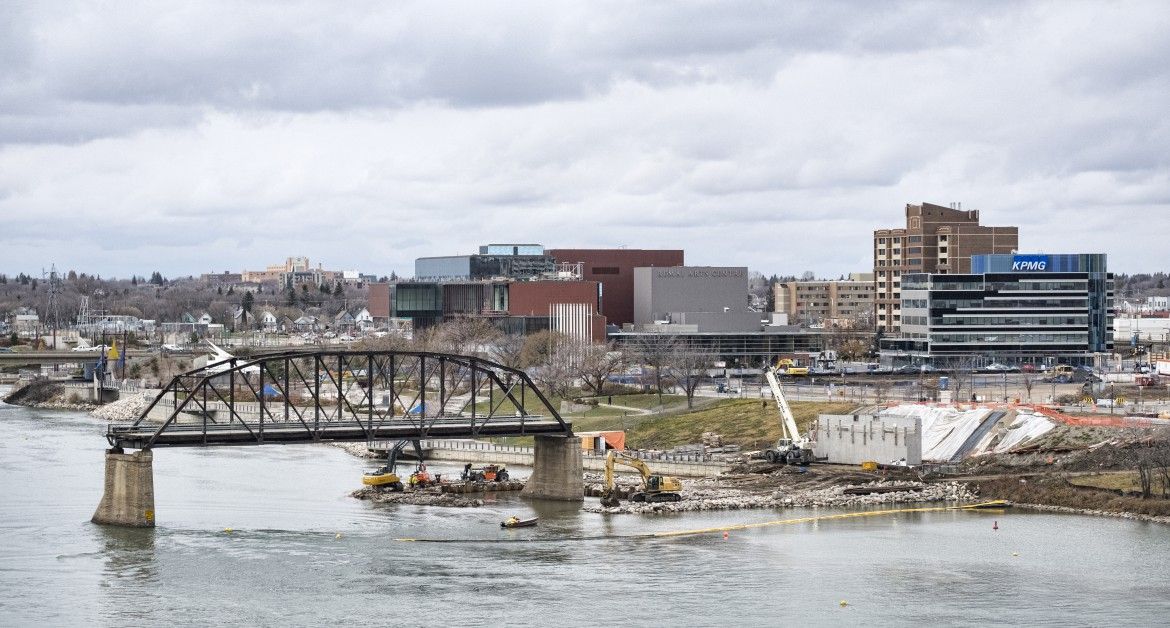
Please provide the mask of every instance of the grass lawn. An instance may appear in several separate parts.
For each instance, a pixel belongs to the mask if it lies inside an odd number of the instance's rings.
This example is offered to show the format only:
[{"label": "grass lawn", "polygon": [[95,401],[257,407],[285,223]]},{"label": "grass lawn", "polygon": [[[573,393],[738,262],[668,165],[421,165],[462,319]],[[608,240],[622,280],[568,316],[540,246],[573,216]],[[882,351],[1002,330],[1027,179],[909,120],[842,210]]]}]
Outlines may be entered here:
[{"label": "grass lawn", "polygon": [[[683,411],[648,417],[627,417],[627,442],[631,447],[648,448],[669,448],[680,445],[700,442],[702,433],[710,431],[721,434],[725,442],[738,444],[746,448],[757,448],[772,443],[781,436],[779,411],[770,400],[731,399],[722,400],[704,408],[691,411]],[[805,431],[818,414],[842,414],[850,412],[856,407],[854,403],[793,401],[790,405],[801,431]],[[587,429],[575,422],[574,429]]]},{"label": "grass lawn", "polygon": [[1068,479],[1069,483],[1078,486],[1111,490],[1141,491],[1137,472],[1116,472],[1093,475],[1075,476]]},{"label": "grass lawn", "polygon": [[[659,404],[659,396],[653,392],[643,394],[627,394],[592,397],[602,403],[645,409],[657,408]],[[685,404],[687,398],[683,395],[663,394],[661,406],[673,406]]]}]

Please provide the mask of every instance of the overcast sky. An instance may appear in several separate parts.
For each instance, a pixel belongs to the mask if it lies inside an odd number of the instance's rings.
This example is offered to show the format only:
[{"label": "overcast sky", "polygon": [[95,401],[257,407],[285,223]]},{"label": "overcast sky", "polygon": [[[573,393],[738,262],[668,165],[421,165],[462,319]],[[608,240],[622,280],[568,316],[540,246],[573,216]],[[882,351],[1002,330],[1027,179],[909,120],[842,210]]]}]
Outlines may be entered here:
[{"label": "overcast sky", "polygon": [[487,242],[538,242],[550,247],[684,248],[690,264],[741,265],[770,274],[838,274],[870,270],[872,229],[904,223],[904,204],[924,201],[981,210],[985,225],[1019,225],[1022,250],[1108,253],[1115,272],[1170,271],[1170,5],[1164,2],[679,3],[427,2],[242,3],[0,2],[0,272],[38,272],[49,265],[124,277],[159,270],[168,276],[259,268],[301,254],[330,268],[411,275],[417,256],[466,253]]}]

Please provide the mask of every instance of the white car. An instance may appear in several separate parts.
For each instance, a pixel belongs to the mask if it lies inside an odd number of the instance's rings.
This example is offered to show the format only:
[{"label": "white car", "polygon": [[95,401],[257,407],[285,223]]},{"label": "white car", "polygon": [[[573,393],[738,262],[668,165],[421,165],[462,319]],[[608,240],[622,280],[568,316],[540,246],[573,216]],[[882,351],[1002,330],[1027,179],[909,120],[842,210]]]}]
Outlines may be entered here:
[{"label": "white car", "polygon": [[98,345],[96,346],[79,346],[72,349],[73,352],[100,352],[106,349],[106,345]]}]

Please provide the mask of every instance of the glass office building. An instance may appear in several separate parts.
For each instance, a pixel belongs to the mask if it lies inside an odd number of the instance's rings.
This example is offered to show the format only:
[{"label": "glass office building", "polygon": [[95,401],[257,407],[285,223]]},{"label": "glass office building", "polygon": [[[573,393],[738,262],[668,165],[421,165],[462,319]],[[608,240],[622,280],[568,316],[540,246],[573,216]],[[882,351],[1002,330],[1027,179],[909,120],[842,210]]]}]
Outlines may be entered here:
[{"label": "glass office building", "polygon": [[995,362],[1012,365],[1031,364],[1091,365],[1098,355],[1113,351],[1113,277],[1107,270],[1106,254],[1034,255],[996,254],[972,256],[972,274],[904,274],[901,287],[902,326],[900,336],[881,340],[881,358],[883,365],[926,364],[939,367],[980,366]]}]

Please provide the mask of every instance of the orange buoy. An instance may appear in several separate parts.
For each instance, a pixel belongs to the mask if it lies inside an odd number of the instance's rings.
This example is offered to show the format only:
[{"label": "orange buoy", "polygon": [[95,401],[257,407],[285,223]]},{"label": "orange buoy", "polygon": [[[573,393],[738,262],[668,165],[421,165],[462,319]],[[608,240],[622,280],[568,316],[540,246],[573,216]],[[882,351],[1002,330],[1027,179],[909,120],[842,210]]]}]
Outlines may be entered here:
[{"label": "orange buoy", "polygon": [[724,540],[727,540],[729,537],[729,532],[724,530],[723,535]]},{"label": "orange buoy", "polygon": [[993,530],[998,530],[998,523],[999,522],[995,521],[993,523]]}]

